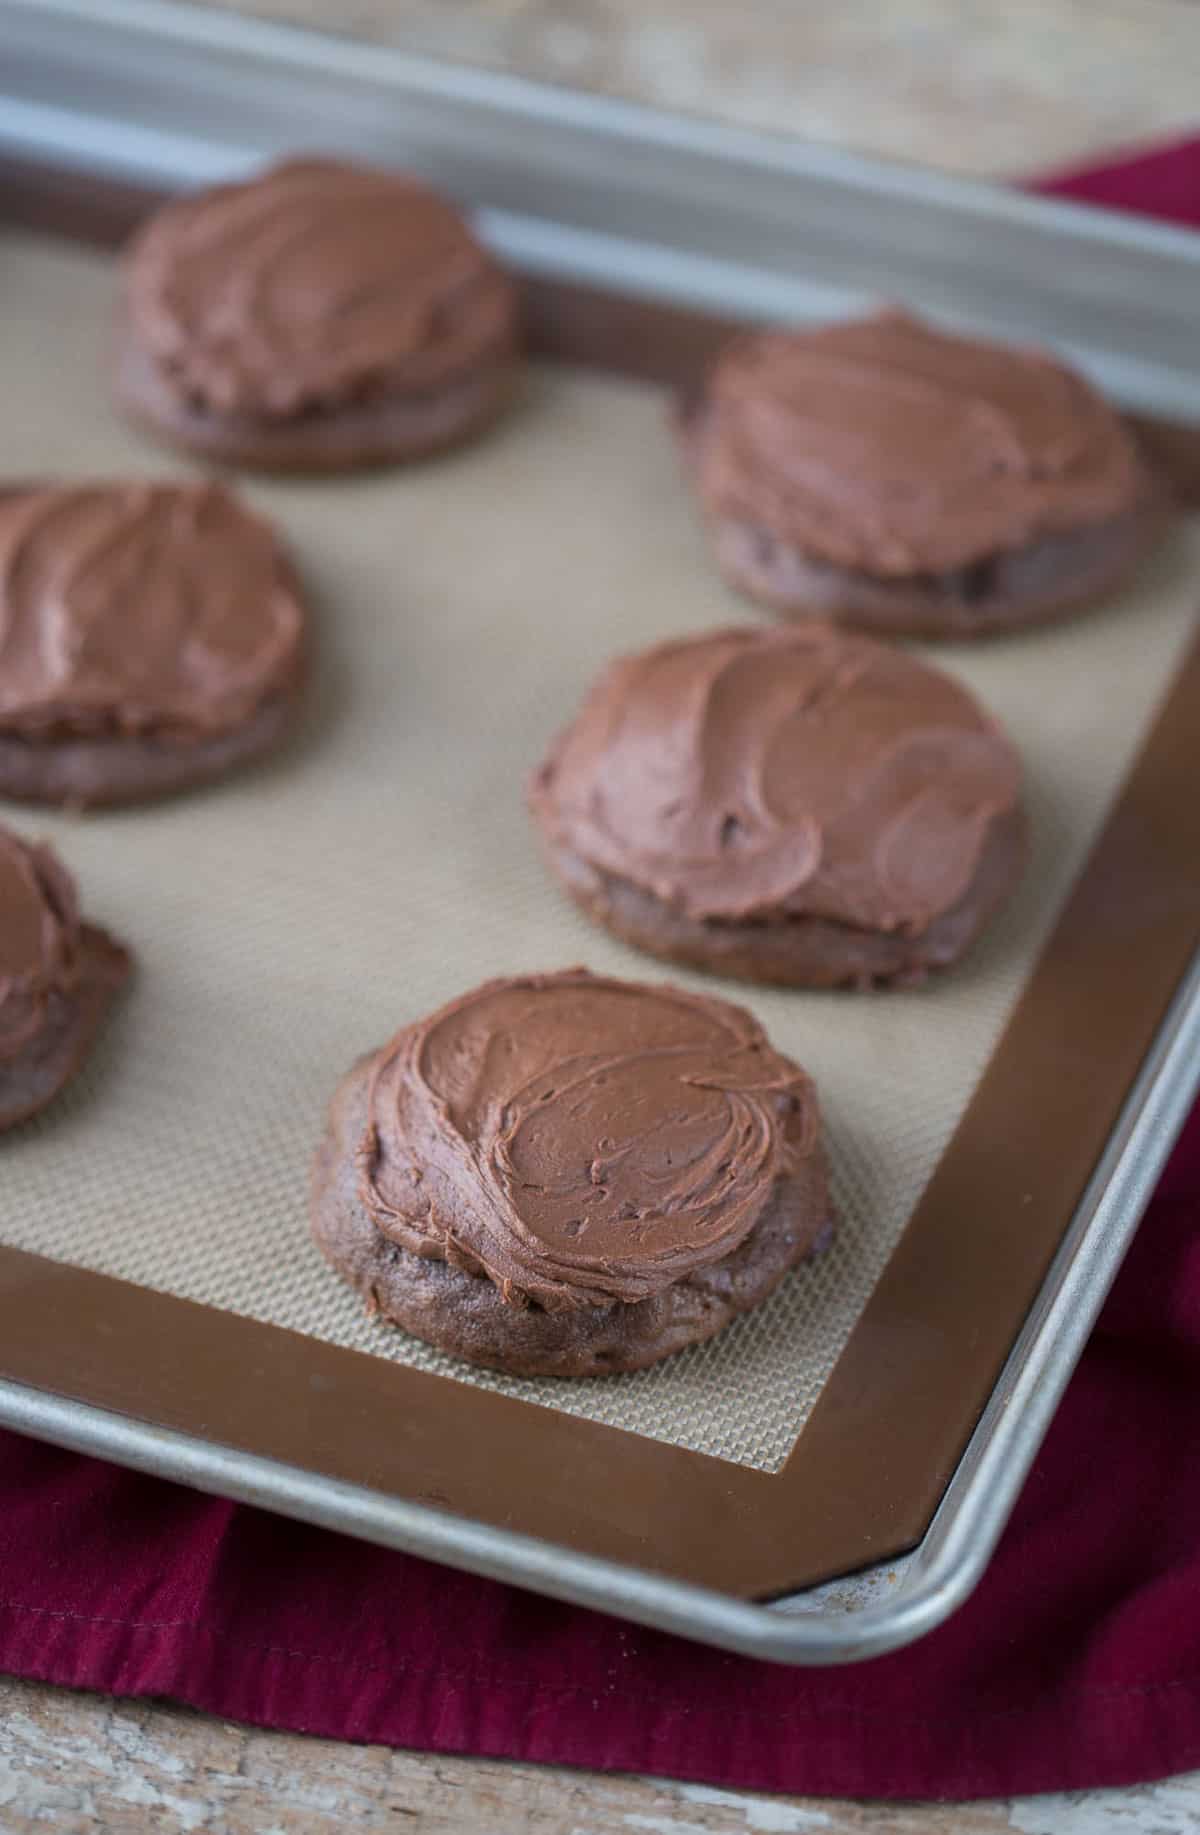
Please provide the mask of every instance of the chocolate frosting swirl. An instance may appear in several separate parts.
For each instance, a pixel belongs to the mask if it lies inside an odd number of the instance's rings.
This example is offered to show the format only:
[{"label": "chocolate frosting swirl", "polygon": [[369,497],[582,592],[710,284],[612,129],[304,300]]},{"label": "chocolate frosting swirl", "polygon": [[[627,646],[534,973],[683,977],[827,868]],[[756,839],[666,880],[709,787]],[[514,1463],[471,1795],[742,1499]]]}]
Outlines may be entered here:
[{"label": "chocolate frosting swirl", "polygon": [[1044,353],[996,346],[947,335],[897,310],[812,331],[772,332],[738,338],[716,359],[700,411],[692,456],[705,512],[744,521],[827,563],[884,576],[946,572],[1055,532],[1078,529],[1125,512],[1151,492],[1151,482],[1134,440],[1090,385]]},{"label": "chocolate frosting swirl", "polygon": [[422,393],[438,389],[514,346],[515,298],[511,284],[451,205],[412,179],[315,158],[284,163],[247,182],[220,186],[170,204],[133,240],[127,267],[127,311],[132,331],[187,401],[227,414],[274,420],[391,391]]},{"label": "chocolate frosting swirl", "polygon": [[49,999],[55,991],[69,992],[80,975],[80,921],[73,881],[51,851],[0,826],[0,1062],[14,1059],[43,1028]]},{"label": "chocolate frosting swirl", "polygon": [[805,1074],[771,1050],[754,1018],[739,1008],[670,987],[632,984],[575,970],[491,981],[396,1035],[374,1060],[367,1130],[359,1151],[360,1196],[379,1230],[409,1250],[492,1280],[507,1301],[558,1311],[641,1301],[731,1253],[753,1228],[780,1177],[818,1147],[816,1094]]},{"label": "chocolate frosting swirl", "polygon": [[32,489],[0,498],[0,732],[36,740],[67,736],[162,735],[199,739],[237,727],[293,679],[300,657],[304,618],[269,527],[216,486],[129,484]]},{"label": "chocolate frosting swirl", "polygon": [[961,899],[976,872],[992,825],[1015,807],[1020,795],[1020,765],[1011,744],[959,684],[897,649],[818,623],[776,629],[733,629],[668,643],[616,661],[597,681],[572,725],[556,741],[531,783],[530,806],[551,841],[600,870],[634,883],[695,918],[727,920],[813,916],[874,930],[919,933]]}]

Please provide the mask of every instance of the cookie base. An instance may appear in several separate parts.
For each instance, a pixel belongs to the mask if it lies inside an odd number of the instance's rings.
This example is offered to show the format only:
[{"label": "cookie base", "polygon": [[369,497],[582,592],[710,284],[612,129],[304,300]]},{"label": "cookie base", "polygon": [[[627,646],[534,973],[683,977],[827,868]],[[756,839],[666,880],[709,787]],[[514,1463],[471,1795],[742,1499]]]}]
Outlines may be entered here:
[{"label": "cookie base", "polygon": [[593,1377],[637,1370],[711,1337],[736,1316],[760,1304],[793,1268],[818,1248],[829,1234],[830,1214],[824,1158],[818,1147],[797,1175],[779,1181],[767,1209],[742,1244],[725,1259],[642,1302],[558,1313],[507,1304],[491,1281],[414,1254],[382,1235],[361,1201],[355,1157],[367,1120],[373,1054],[356,1064],[337,1090],[312,1173],[312,1232],[318,1247],[336,1271],[364,1297],[368,1311],[438,1348],[474,1364],[521,1376]]},{"label": "cookie base", "polygon": [[299,697],[299,683],[289,692],[267,702],[240,728],[199,741],[146,736],[33,740],[0,732],[0,798],[79,809],[147,801],[208,783],[274,749],[281,742],[293,718]]},{"label": "cookie base", "polygon": [[51,995],[45,1025],[14,1059],[0,1065],[0,1132],[15,1127],[48,1105],[82,1065],[111,1002],[131,972],[131,960],[127,951],[100,928],[84,924],[81,929],[82,967],[79,982],[70,994],[56,992]]},{"label": "cookie base", "polygon": [[711,526],[717,565],[731,586],[786,616],[826,618],[877,635],[959,639],[983,637],[1080,614],[1128,580],[1160,533],[1165,519],[1161,507],[1146,505],[1088,529],[1042,538],[1022,548],[995,554],[948,574],[885,578],[821,562],[745,523],[718,517]]},{"label": "cookie base", "polygon": [[551,868],[586,914],[626,943],[670,962],[761,984],[819,989],[915,986],[959,960],[1019,880],[1028,853],[1027,820],[1019,809],[993,830],[973,880],[961,900],[920,934],[865,930],[819,917],[787,916],[762,921],[698,919],[672,907],[632,882],[607,874],[545,838],[544,843]]},{"label": "cookie base", "polygon": [[146,431],[193,455],[240,468],[275,473],[331,473],[416,460],[475,437],[496,419],[515,394],[517,366],[511,353],[500,353],[487,365],[437,395],[394,395],[271,421],[218,413],[184,400],[127,330],[119,348],[115,385],[119,406]]}]

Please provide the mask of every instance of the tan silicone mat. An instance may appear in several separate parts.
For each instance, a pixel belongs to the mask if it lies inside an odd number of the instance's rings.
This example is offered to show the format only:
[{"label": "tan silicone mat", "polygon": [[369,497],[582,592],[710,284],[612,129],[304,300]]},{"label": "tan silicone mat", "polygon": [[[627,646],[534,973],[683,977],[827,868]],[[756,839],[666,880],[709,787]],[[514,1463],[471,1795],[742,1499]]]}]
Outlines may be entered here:
[{"label": "tan silicone mat", "polygon": [[[1190,634],[1200,560],[1200,525],[1187,526],[1117,605],[1063,629],[937,655],[1007,722],[1027,761],[1035,835],[1034,866],[1014,903],[961,972],[928,990],[870,997],[744,991],[776,1042],[816,1074],[830,1130],[841,1225],[829,1254],[715,1342],[641,1375],[573,1385],[478,1376],[365,1317],[308,1244],[306,1170],[331,1087],[351,1060],[406,1020],[492,973],[581,962],[612,972],[661,979],[662,969],[589,928],[544,877],[522,805],[523,777],[608,655],[659,637],[753,616],[714,579],[653,389],[550,370],[532,375],[521,410],[482,447],[425,469],[333,483],[246,484],[247,494],[279,521],[308,587],[315,614],[318,682],[304,734],[270,766],[202,795],[138,811],[74,819],[5,812],[58,844],[83,885],[86,908],[135,947],[139,977],[84,1075],[54,1110],[0,1144],[0,1241],[765,1470],[780,1468],[957,1121]],[[123,428],[107,402],[104,361],[114,286],[108,259],[15,236],[1,243],[0,473],[16,477],[181,470]]]}]

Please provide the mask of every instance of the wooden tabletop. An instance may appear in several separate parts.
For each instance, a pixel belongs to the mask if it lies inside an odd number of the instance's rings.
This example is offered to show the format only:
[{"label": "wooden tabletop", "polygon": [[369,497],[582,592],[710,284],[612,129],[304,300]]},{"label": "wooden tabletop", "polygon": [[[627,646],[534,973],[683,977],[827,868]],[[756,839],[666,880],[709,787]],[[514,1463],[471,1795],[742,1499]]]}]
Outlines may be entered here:
[{"label": "wooden tabletop", "polygon": [[111,1701],[0,1679],[0,1832],[11,1835],[166,1835],[483,1835],[1136,1835],[1190,1835],[1200,1824],[1200,1775],[1142,1789],[943,1806],[851,1803],[745,1794],[683,1783],[391,1751],[246,1729],[156,1704]]},{"label": "wooden tabletop", "polygon": [[328,26],[416,51],[964,173],[992,176],[1049,171],[1092,155],[1195,127],[1200,113],[1200,0],[873,0],[755,0],[750,6],[729,0],[201,0],[205,4],[303,25]]},{"label": "wooden tabletop", "polygon": [[[750,8],[721,0],[199,0],[305,25],[329,25],[419,51],[984,177],[1014,175],[1075,164],[1101,152],[1196,127],[1200,115],[1200,0],[905,0],[843,0],[835,7],[765,0]],[[172,1706],[110,1701],[0,1678],[0,1835],[33,1835],[50,1826],[60,1835],[243,1835],[341,1835],[345,1830],[464,1835],[782,1835],[884,1835],[1137,1835],[1182,1835],[1200,1825],[1200,1775],[1142,1789],[953,1806],[862,1804],[752,1796],[693,1785],[357,1747],[230,1726]]]}]

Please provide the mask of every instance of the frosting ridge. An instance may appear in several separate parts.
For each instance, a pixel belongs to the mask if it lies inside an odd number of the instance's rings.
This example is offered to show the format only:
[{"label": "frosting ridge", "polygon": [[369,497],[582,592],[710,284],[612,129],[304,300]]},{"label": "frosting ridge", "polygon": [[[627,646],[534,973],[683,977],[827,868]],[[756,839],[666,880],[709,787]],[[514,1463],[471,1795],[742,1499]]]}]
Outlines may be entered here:
[{"label": "frosting ridge", "polygon": [[493,980],[397,1034],[373,1062],[368,1125],[358,1153],[360,1195],[377,1228],[407,1249],[490,1279],[508,1301],[560,1311],[640,1301],[730,1254],[753,1228],[780,1176],[817,1148],[816,1096],[806,1075],[771,1049],[756,1021],[742,1009],[667,986],[649,987],[575,971]]},{"label": "frosting ridge", "polygon": [[291,682],[300,662],[304,619],[268,525],[241,508],[222,488],[208,485],[106,484],[39,488],[0,497],[0,731],[32,739],[166,734],[196,740],[237,727]]},{"label": "frosting ridge", "polygon": [[896,309],[864,319],[810,330],[751,333],[729,344],[712,366],[693,425],[692,462],[706,513],[739,519],[832,565],[890,576],[949,572],[1000,551],[1116,516],[1151,494],[1151,480],[1133,438],[1094,388],[1048,354],[954,337]]},{"label": "frosting ridge", "polygon": [[79,976],[81,938],[80,920],[73,880],[48,847],[27,841],[0,826],[0,1062],[15,1057],[41,1030],[51,994],[69,991]]},{"label": "frosting ridge", "polygon": [[184,397],[218,412],[274,420],[361,399],[381,389],[420,392],[436,389],[513,346],[515,303],[513,285],[449,203],[415,180],[330,160],[289,160],[246,182],[218,186],[169,204],[133,240],[127,266],[127,310],[138,339]]},{"label": "frosting ridge", "polygon": [[530,785],[530,807],[550,841],[597,869],[634,883],[694,918],[730,921],[812,916],[873,930],[918,933],[957,903],[970,886],[993,825],[1016,807],[1020,796],[1020,764],[1010,742],[960,685],[899,650],[818,622],[775,629],[736,628],[666,643],[616,661],[596,680],[573,723],[557,738]]}]

